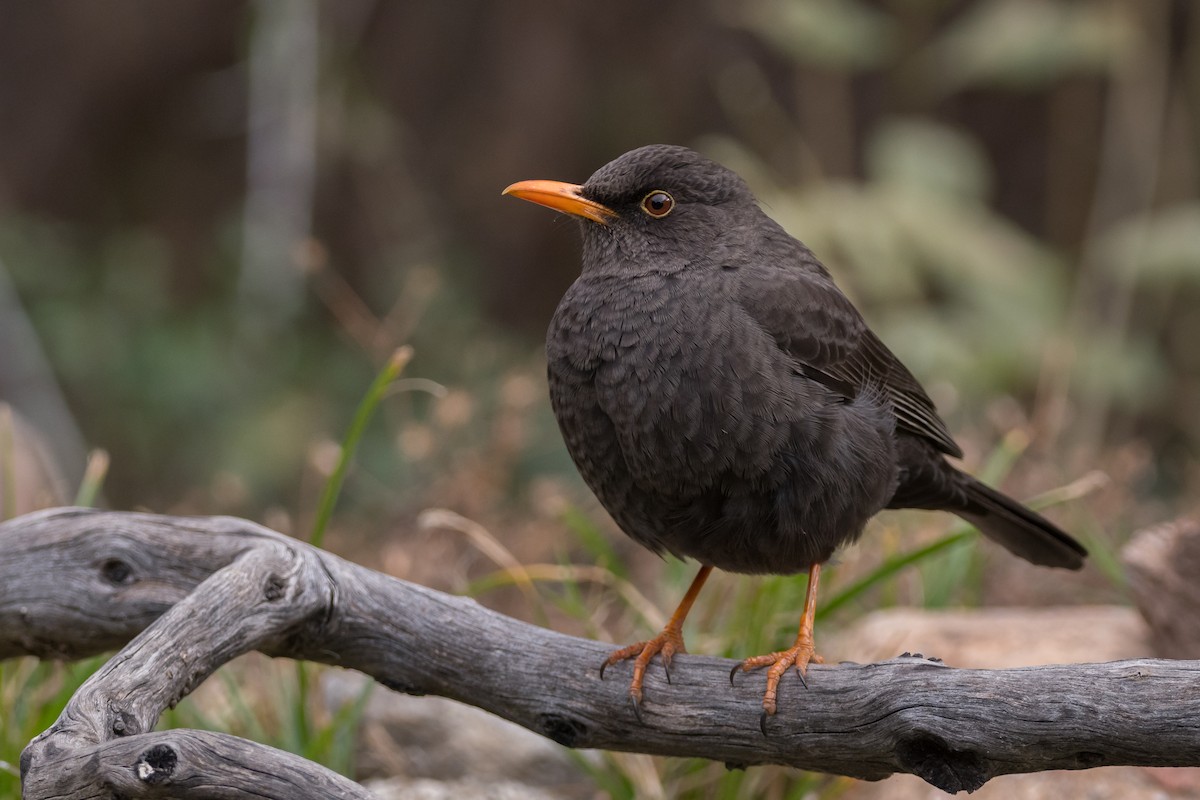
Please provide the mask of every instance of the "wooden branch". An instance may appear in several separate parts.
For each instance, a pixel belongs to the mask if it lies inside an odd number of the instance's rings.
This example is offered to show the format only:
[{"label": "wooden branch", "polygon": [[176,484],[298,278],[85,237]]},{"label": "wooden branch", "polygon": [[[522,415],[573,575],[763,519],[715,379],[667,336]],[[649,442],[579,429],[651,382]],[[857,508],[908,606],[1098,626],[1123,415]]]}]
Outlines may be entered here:
[{"label": "wooden branch", "polygon": [[[793,672],[782,683],[779,715],[770,719],[766,737],[759,729],[762,674],[739,675],[730,687],[731,660],[699,656],[678,656],[669,685],[657,664],[648,674],[642,724],[634,716],[627,699],[628,665],[617,666],[601,682],[597,668],[612,646],[566,636],[502,616],[471,601],[388,577],[237,518],[189,518],[65,509],[27,515],[0,526],[0,656],[78,657],[133,640],[79,689],[56,724],[30,744],[22,758],[26,798],[90,798],[117,758],[124,765],[148,751],[141,738],[158,735],[197,771],[234,766],[248,744],[216,746],[222,736],[175,731],[149,734],[161,713],[225,662],[248,649],[358,669],[396,691],[444,695],[486,709],[568,746],[709,758],[737,766],[774,763],[874,780],[907,771],[947,791],[974,790],[996,775],[1105,765],[1200,766],[1200,663],[1145,660],[1005,670],[959,670],[918,658],[811,668],[805,689]],[[179,794],[168,775],[163,786],[121,789],[127,797],[151,796],[230,797],[231,792]],[[253,754],[255,773],[284,774],[277,757]],[[197,759],[183,742],[203,741],[207,759]],[[296,797],[246,784],[259,797]]]},{"label": "wooden branch", "polygon": [[50,768],[28,769],[25,763],[23,797],[105,798],[170,797],[179,800],[205,800],[218,797],[227,800],[262,800],[266,798],[345,798],[349,800],[369,800],[374,796],[359,784],[296,755],[230,735],[202,731],[183,729],[129,736],[59,753]]}]

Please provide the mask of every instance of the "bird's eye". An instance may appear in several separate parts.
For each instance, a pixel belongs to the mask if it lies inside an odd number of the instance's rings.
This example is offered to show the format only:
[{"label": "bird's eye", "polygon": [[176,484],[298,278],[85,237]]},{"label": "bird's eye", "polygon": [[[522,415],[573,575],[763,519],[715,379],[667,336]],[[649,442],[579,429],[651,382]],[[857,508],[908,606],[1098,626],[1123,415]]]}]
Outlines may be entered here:
[{"label": "bird's eye", "polygon": [[670,213],[674,205],[674,201],[670,194],[661,190],[654,190],[645,196],[642,201],[642,209],[650,216],[656,218],[661,218]]}]

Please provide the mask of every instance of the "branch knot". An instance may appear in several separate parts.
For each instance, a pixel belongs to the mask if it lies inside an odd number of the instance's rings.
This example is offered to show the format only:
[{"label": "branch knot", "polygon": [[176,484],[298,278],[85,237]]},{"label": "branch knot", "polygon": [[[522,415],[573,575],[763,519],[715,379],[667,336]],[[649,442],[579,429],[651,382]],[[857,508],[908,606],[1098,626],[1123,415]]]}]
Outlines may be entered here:
[{"label": "branch knot", "polygon": [[169,780],[178,762],[178,756],[172,747],[162,744],[158,744],[143,752],[139,757],[135,766],[135,770],[138,780],[150,785],[160,784]]}]

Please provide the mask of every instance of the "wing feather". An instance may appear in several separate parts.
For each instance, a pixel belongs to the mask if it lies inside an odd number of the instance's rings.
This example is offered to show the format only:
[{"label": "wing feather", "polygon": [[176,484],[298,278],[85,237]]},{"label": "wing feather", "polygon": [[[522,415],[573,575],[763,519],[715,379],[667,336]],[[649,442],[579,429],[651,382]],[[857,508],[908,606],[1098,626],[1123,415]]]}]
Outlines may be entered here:
[{"label": "wing feather", "polygon": [[741,305],[775,340],[778,346],[793,356],[810,376],[836,391],[848,392],[848,400],[867,387],[881,390],[892,404],[899,428],[928,440],[941,452],[958,458],[963,455],[919,381],[868,327],[861,315],[831,279],[826,269],[804,245],[789,237],[769,237],[767,252],[755,254],[769,263],[738,270],[741,280]]}]

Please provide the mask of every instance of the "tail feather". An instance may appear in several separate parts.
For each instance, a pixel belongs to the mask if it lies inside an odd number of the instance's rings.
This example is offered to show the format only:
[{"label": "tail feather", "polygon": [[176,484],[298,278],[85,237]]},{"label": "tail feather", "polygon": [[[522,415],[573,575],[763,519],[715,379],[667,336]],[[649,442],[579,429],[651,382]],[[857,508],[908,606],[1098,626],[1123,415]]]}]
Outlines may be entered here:
[{"label": "tail feather", "polygon": [[1073,569],[1080,569],[1088,552],[1079,542],[1044,517],[1009,497],[969,476],[961,473],[967,480],[965,487],[968,500],[967,509],[954,509],[956,514],[975,525],[979,530],[1014,554],[1036,565]]}]

